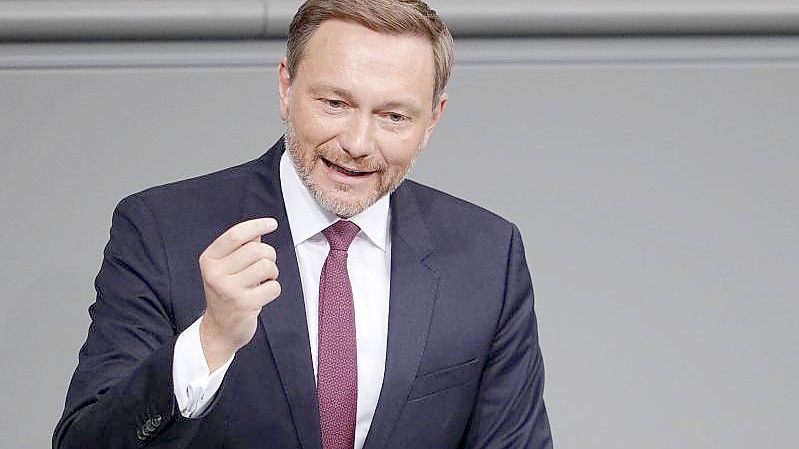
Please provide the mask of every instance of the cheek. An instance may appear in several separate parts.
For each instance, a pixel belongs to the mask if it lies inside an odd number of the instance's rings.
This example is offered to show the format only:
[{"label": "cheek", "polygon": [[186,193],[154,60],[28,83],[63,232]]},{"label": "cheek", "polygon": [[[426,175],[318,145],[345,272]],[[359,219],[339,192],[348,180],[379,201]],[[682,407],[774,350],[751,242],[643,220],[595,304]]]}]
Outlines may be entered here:
[{"label": "cheek", "polygon": [[384,142],[383,149],[383,156],[386,162],[391,165],[408,165],[416,155],[422,142],[423,134],[410,133],[406,136],[394,136],[389,142]]},{"label": "cheek", "polygon": [[337,121],[325,116],[319,112],[314,110],[307,105],[303,105],[293,110],[293,117],[297,134],[301,136],[302,140],[311,145],[317,146],[329,140],[337,134],[340,127]]}]

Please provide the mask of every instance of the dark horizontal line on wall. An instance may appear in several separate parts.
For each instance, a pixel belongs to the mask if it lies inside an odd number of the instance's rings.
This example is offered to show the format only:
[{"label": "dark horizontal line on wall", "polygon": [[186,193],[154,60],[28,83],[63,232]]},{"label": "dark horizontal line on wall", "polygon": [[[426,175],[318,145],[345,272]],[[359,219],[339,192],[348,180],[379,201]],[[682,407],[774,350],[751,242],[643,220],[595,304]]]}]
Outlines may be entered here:
[{"label": "dark horizontal line on wall", "polygon": [[[692,4],[647,3],[643,5],[632,2],[626,5],[600,0],[577,6],[566,2],[545,2],[497,1],[477,3],[453,1],[437,7],[457,37],[592,36],[751,35],[799,35],[799,4],[792,5],[785,2],[754,0],[746,4],[717,2],[711,5],[698,1]],[[18,1],[1,0],[0,5],[0,41],[175,40],[180,39],[263,39],[284,37],[291,18],[299,2],[282,0],[201,0],[187,1],[137,0],[36,0]]]},{"label": "dark horizontal line on wall", "polygon": [[71,42],[7,43],[0,45],[0,69],[128,69],[217,67],[222,68],[249,67],[274,67],[286,51],[284,41],[274,40],[226,40],[224,41],[142,41],[120,42],[97,42],[90,44]]},{"label": "dark horizontal line on wall", "polygon": [[[799,36],[776,37],[680,37],[658,38],[645,37],[625,38],[551,38],[481,39],[461,38],[456,41],[456,68],[493,66],[497,67],[543,65],[597,65],[718,64],[757,64],[761,65],[786,64],[799,64]],[[266,40],[214,41],[97,42],[90,45],[71,42],[11,43],[0,45],[0,70],[70,70],[113,69],[124,70],[147,69],[256,69],[273,70],[285,51],[285,44],[281,39]]]},{"label": "dark horizontal line on wall", "polygon": [[638,36],[625,38],[618,37],[538,38],[461,39],[456,42],[456,64],[483,65],[528,64],[648,64],[693,62],[706,64],[711,63],[747,62],[758,63],[799,63],[799,36],[724,36],[662,37]]},{"label": "dark horizontal line on wall", "polygon": [[659,5],[649,2],[645,5],[604,5],[599,1],[589,6],[520,4],[488,3],[488,6],[466,5],[454,5],[443,12],[458,36],[661,36],[688,35],[762,35],[799,34],[799,5],[770,5],[753,1],[750,5],[704,5],[699,1],[692,5]]},{"label": "dark horizontal line on wall", "polygon": [[[610,62],[603,60],[563,61],[551,61],[536,63],[512,62],[498,62],[490,64],[469,62],[459,65],[456,70],[487,67],[506,70],[516,68],[524,68],[532,65],[557,67],[582,66],[639,66],[643,65],[658,66],[722,66],[727,65],[736,67],[757,66],[782,66],[787,65],[799,67],[799,59],[791,61],[779,59],[765,59],[757,61],[742,59],[731,59],[711,61],[700,61],[689,59],[674,59],[669,61],[657,60],[618,60]],[[0,67],[0,71],[15,71],[19,72],[34,70],[127,70],[182,70],[188,67],[184,65],[171,65],[166,64],[146,66],[115,66],[111,65],[79,66],[40,67],[34,68],[21,66],[13,67]],[[190,67],[195,70],[264,70],[268,70],[272,67],[260,64],[217,65],[210,64],[198,64]]]},{"label": "dark horizontal line on wall", "polygon": [[487,68],[499,70],[507,70],[517,68],[521,69],[533,66],[540,67],[624,67],[628,68],[641,67],[660,68],[681,66],[718,67],[726,66],[739,68],[750,67],[784,66],[799,68],[799,58],[791,59],[763,58],[758,60],[737,58],[728,58],[702,61],[688,58],[675,58],[671,59],[621,59],[609,60],[595,59],[573,60],[557,60],[530,62],[521,61],[495,61],[490,63],[474,61],[461,64],[455,69],[482,68]]},{"label": "dark horizontal line on wall", "polygon": [[125,71],[146,70],[181,70],[189,68],[193,70],[214,70],[218,69],[227,71],[239,69],[259,69],[264,70],[270,67],[264,64],[240,63],[242,64],[225,64],[199,63],[191,65],[165,64],[135,65],[116,65],[108,64],[48,66],[37,66],[33,67],[29,66],[19,65],[0,66],[0,70],[11,71],[50,70],[68,71],[81,70],[121,70]]}]

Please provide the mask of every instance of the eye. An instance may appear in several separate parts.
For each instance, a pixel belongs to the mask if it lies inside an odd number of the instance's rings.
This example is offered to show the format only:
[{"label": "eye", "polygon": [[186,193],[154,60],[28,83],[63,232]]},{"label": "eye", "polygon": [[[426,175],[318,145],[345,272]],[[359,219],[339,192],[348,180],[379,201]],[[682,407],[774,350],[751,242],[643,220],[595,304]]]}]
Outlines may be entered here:
[{"label": "eye", "polygon": [[387,113],[386,116],[392,123],[398,124],[405,123],[408,119],[409,118],[401,114],[395,113]]},{"label": "eye", "polygon": [[324,99],[323,101],[326,103],[329,108],[338,110],[344,108],[345,105],[343,101],[335,99]]}]

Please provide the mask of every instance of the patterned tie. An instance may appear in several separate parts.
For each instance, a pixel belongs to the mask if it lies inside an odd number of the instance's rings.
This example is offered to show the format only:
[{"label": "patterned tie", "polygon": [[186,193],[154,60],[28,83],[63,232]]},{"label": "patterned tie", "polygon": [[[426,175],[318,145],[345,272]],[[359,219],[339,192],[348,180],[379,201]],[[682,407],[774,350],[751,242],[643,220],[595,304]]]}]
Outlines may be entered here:
[{"label": "patterned tie", "polygon": [[357,397],[357,359],[353,297],[347,269],[347,249],[360,229],[352,222],[341,220],[322,231],[330,245],[330,250],[323,266],[320,280],[317,384],[317,398],[319,406],[322,441],[323,449],[353,449],[354,443]]}]

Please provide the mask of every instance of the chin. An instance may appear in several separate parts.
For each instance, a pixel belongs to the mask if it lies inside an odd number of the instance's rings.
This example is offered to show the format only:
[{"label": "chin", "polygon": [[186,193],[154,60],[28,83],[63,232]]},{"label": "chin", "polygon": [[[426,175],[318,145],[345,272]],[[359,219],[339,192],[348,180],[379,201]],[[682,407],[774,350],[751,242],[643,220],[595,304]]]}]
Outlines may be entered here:
[{"label": "chin", "polygon": [[332,195],[328,195],[316,196],[315,194],[316,199],[324,208],[342,218],[349,218],[361,212],[375,202],[373,201],[369,201],[365,199],[355,200],[349,198],[345,199],[339,198]]},{"label": "chin", "polygon": [[342,218],[349,218],[361,212],[379,199],[380,195],[376,192],[354,195],[352,190],[346,191],[336,187],[327,186],[323,186],[318,183],[312,183],[308,185],[309,189],[316,200],[322,207]]}]

